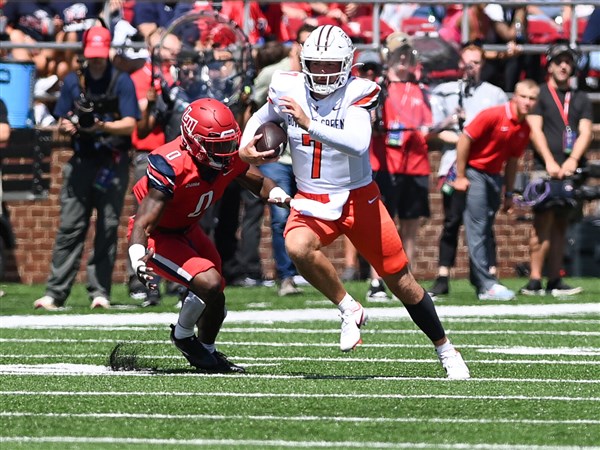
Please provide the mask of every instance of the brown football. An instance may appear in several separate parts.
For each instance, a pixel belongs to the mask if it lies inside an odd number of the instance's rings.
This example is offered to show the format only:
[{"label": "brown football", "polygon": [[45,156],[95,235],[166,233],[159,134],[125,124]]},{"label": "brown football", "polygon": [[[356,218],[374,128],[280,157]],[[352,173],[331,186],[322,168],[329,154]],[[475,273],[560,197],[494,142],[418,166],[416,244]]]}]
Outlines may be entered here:
[{"label": "brown football", "polygon": [[280,155],[284,150],[287,144],[287,133],[280,125],[275,122],[265,122],[256,130],[255,135],[262,134],[262,137],[256,142],[255,147],[258,152],[265,152],[271,150],[275,150],[276,152],[275,157]]}]

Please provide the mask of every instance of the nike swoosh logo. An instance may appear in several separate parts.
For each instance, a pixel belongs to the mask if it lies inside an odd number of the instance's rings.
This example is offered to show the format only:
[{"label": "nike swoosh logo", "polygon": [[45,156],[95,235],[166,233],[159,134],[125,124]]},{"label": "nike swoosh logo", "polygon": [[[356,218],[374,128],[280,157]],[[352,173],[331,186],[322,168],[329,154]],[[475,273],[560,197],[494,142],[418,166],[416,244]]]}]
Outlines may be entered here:
[{"label": "nike swoosh logo", "polygon": [[378,196],[374,197],[373,199],[369,199],[368,202],[370,204],[372,204],[380,197]]},{"label": "nike swoosh logo", "polygon": [[223,176],[225,176],[232,172],[234,170],[232,169],[231,169],[226,172],[222,173]]}]

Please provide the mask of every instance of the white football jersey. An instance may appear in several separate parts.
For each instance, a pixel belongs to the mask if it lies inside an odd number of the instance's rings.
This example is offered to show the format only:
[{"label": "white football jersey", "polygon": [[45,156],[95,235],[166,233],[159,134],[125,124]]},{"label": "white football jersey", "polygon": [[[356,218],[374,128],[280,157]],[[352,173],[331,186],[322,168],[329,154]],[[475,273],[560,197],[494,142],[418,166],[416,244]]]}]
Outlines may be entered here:
[{"label": "white football jersey", "polygon": [[[269,89],[267,105],[260,110],[259,119],[273,120],[274,113],[285,122],[289,140],[294,173],[299,190],[308,193],[334,193],[359,188],[372,182],[372,174],[369,158],[369,147],[372,129],[369,110],[377,105],[380,88],[377,84],[365,79],[351,77],[347,84],[324,99],[319,100],[313,99],[305,85],[304,74],[297,72],[278,71],[273,75]],[[283,112],[278,106],[278,99],[283,96],[291,97],[300,105],[312,122],[308,132],[299,127],[291,115]]]}]

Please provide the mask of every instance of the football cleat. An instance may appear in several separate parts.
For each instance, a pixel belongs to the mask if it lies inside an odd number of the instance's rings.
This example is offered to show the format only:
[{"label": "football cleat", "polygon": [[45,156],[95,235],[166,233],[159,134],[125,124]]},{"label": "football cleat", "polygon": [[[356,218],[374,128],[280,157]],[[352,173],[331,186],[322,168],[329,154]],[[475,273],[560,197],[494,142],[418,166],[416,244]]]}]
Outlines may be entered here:
[{"label": "football cleat", "polygon": [[175,329],[175,325],[171,324],[170,340],[194,368],[210,371],[217,369],[219,365],[217,359],[201,344],[196,335],[186,338],[180,339],[176,339],[174,335]]},{"label": "football cleat", "polygon": [[447,379],[460,380],[470,379],[470,372],[462,357],[461,353],[452,347],[442,353],[438,353],[438,357],[443,367],[447,374]]},{"label": "football cleat", "polygon": [[345,311],[341,316],[342,321],[341,323],[340,346],[340,351],[347,352],[354,349],[358,344],[362,343],[360,331],[360,327],[366,324],[368,320],[368,316],[365,310],[359,302],[356,302],[356,305],[354,309]]},{"label": "football cleat", "polygon": [[216,371],[224,373],[230,372],[235,373],[245,373],[246,369],[229,361],[227,356],[220,352],[216,351],[212,353],[213,357],[217,360],[218,366]]}]

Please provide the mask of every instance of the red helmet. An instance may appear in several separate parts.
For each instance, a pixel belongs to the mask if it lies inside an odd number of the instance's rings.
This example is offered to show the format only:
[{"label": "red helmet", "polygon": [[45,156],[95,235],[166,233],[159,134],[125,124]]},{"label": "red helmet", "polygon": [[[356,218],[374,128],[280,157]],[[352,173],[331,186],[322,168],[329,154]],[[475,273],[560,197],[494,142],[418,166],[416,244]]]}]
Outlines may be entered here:
[{"label": "red helmet", "polygon": [[220,170],[226,168],[232,156],[238,152],[239,140],[241,135],[239,126],[233,114],[229,108],[218,100],[210,98],[204,98],[192,102],[183,113],[181,121],[181,138],[183,148],[188,151],[201,163],[209,166],[214,169]]}]

